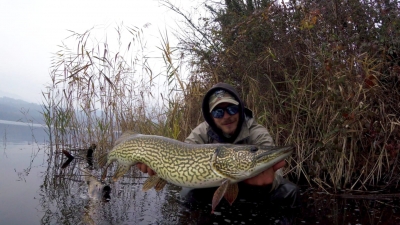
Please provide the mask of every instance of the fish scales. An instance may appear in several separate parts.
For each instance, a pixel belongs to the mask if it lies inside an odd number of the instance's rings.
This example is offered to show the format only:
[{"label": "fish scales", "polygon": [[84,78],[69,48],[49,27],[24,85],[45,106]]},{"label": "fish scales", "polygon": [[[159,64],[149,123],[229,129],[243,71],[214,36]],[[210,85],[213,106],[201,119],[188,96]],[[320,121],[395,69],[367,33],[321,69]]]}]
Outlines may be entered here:
[{"label": "fish scales", "polygon": [[[255,154],[248,152],[251,146],[226,144],[204,144],[200,145],[194,144],[189,144],[168,138],[164,137],[149,135],[136,135],[125,136],[122,140],[117,140],[118,143],[108,155],[108,165],[113,161],[117,161],[121,165],[121,171],[115,179],[122,175],[120,174],[136,163],[141,162],[149,166],[155,171],[159,177],[179,186],[190,187],[210,187],[219,186],[223,179],[229,179],[233,182],[237,182],[250,177],[253,173],[262,171],[253,171],[256,164],[260,164],[254,160]],[[265,149],[284,148],[290,150],[289,154],[286,150],[283,156],[270,154],[271,162],[276,159],[281,160],[287,157],[291,152],[291,147],[281,147],[263,146],[264,150],[259,152],[265,152]],[[218,157],[213,158],[216,154],[218,148]],[[263,169],[268,168],[263,165]]]},{"label": "fish scales", "polygon": [[139,162],[146,164],[155,171],[157,175],[149,177],[143,185],[143,190],[148,190],[153,187],[156,190],[161,190],[167,182],[184,187],[197,188],[218,187],[212,199],[212,213],[223,197],[231,204],[235,201],[238,193],[238,189],[237,182],[247,179],[256,175],[288,157],[293,151],[293,146],[287,146],[280,147],[270,146],[239,145],[227,144],[189,144],[168,138],[164,137],[149,135],[127,134],[123,134],[116,142],[115,146],[110,153],[104,155],[99,158],[99,166],[107,165],[101,179],[106,177],[107,169],[113,161],[118,161],[118,166],[113,178],[114,182],[129,170],[131,166]]},{"label": "fish scales", "polygon": [[159,137],[145,136],[139,136],[139,137],[125,142],[121,145],[116,146],[115,151],[110,152],[109,158],[120,158],[118,163],[140,162],[144,163],[154,169],[160,177],[173,181],[174,184],[192,187],[192,184],[196,185],[214,180],[221,179],[218,175],[214,173],[210,165],[211,158],[217,146],[210,145],[206,147],[196,146],[197,147],[202,147],[194,151],[191,145],[169,139],[168,140]]}]

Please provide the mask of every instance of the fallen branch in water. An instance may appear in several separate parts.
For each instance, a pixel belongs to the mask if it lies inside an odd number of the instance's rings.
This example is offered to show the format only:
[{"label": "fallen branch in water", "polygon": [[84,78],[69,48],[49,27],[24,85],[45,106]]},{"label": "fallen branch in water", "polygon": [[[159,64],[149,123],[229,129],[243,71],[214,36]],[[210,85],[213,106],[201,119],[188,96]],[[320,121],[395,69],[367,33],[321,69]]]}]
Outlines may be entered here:
[{"label": "fallen branch in water", "polygon": [[71,160],[75,158],[66,150],[62,150],[63,154],[69,159],[67,160]]}]

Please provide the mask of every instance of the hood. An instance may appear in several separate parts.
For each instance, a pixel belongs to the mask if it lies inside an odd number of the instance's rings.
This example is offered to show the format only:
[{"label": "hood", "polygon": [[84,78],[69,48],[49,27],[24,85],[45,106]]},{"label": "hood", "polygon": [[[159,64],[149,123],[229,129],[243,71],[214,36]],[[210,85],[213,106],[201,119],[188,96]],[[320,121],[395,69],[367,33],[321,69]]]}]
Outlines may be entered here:
[{"label": "hood", "polygon": [[217,90],[222,89],[230,93],[239,103],[239,119],[238,128],[235,133],[230,139],[231,139],[235,140],[238,135],[239,135],[244,119],[244,109],[245,111],[244,103],[241,98],[240,98],[238,93],[234,87],[228,84],[224,83],[217,83],[217,84],[212,87],[212,88],[208,90],[203,99],[202,106],[202,110],[204,119],[208,123],[211,128],[220,138],[222,140],[225,142],[232,142],[230,141],[225,139],[221,130],[216,126],[212,117],[209,112],[209,100],[212,93]]}]

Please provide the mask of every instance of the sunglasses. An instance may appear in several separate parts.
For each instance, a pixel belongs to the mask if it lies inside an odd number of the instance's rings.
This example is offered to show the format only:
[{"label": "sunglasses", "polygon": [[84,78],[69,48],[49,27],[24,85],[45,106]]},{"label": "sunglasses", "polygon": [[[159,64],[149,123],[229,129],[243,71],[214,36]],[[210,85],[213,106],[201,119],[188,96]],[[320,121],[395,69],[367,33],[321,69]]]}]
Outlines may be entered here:
[{"label": "sunglasses", "polygon": [[230,115],[235,115],[239,110],[239,106],[237,105],[232,105],[225,108],[216,108],[211,111],[211,115],[215,118],[223,118],[224,116],[225,111]]}]

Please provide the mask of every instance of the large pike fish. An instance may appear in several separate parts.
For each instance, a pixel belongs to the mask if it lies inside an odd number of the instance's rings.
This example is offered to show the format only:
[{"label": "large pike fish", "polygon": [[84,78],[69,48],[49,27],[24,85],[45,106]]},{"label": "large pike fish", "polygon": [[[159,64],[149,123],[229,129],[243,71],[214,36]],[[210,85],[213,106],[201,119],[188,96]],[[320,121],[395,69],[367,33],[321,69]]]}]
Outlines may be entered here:
[{"label": "large pike fish", "polygon": [[105,169],[102,175],[102,181],[106,178],[108,168],[114,161],[118,161],[118,166],[113,177],[113,181],[117,180],[122,176],[134,165],[139,162],[146,164],[156,172],[156,175],[150,177],[144,182],[143,190],[146,191],[152,188],[157,190],[161,190],[167,182],[183,187],[194,188],[198,188],[219,187],[214,194],[212,201],[212,214],[215,208],[223,197],[231,204],[234,202],[238,194],[238,187],[237,182],[250,178],[271,167],[278,162],[292,154],[293,146],[276,147],[272,146],[238,145],[228,144],[190,144],[164,137],[151,135],[131,134],[123,134],[116,142],[115,146],[109,153],[104,155],[99,158],[99,165],[102,167],[106,165]]}]

